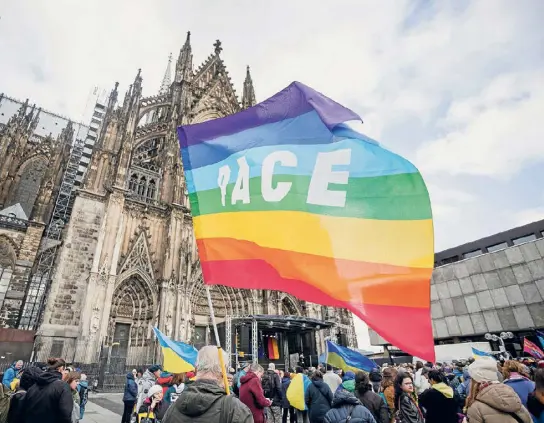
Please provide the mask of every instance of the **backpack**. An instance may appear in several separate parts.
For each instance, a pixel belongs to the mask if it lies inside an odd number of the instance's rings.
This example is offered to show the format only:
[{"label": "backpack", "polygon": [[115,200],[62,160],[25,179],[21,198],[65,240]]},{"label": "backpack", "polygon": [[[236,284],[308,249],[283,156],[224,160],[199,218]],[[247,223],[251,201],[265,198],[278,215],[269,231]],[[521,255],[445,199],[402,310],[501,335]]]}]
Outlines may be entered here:
[{"label": "backpack", "polygon": [[263,390],[263,392],[266,398],[273,398],[275,393],[274,390],[274,381],[273,376],[271,373],[265,372],[267,373],[264,373],[261,379],[262,386]]},{"label": "backpack", "polygon": [[384,403],[387,409],[389,420],[391,420],[392,416],[392,411],[390,408],[385,396],[384,392],[379,392],[379,395]]},{"label": "backpack", "polygon": [[179,385],[173,385],[173,386],[175,390],[170,395],[170,402],[173,403],[176,401],[183,391],[185,387],[184,383]]}]

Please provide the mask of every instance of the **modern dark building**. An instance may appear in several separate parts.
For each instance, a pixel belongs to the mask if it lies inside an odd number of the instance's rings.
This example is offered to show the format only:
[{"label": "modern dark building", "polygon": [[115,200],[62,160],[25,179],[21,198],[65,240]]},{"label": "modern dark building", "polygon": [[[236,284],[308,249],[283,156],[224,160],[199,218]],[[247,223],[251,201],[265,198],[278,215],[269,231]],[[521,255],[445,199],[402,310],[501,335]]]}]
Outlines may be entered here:
[{"label": "modern dark building", "polygon": [[[527,337],[536,342],[534,330],[544,328],[544,220],[535,222],[506,231],[437,253],[435,257],[435,267],[431,283],[431,314],[436,345],[470,341],[474,342],[486,340],[485,335],[511,331],[513,337],[505,340],[505,348],[514,355],[522,353],[523,338]],[[389,345],[386,341],[369,329],[371,344],[376,345]],[[491,341],[493,349],[499,350],[498,342]]]}]

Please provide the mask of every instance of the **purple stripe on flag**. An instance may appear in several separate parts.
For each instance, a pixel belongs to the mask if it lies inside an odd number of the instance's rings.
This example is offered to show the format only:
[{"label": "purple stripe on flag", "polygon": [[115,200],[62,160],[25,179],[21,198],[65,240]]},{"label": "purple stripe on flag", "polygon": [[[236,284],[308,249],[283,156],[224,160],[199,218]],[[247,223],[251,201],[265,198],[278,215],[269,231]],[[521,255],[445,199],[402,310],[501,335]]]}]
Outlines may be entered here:
[{"label": "purple stripe on flag", "polygon": [[361,119],[356,113],[307,86],[299,82],[293,82],[286,88],[274,96],[255,106],[232,115],[210,121],[191,125],[181,126],[178,129],[181,147],[186,148],[218,137],[232,134],[262,125],[272,123],[299,116],[310,111],[315,110],[325,125],[330,129],[343,122]]}]

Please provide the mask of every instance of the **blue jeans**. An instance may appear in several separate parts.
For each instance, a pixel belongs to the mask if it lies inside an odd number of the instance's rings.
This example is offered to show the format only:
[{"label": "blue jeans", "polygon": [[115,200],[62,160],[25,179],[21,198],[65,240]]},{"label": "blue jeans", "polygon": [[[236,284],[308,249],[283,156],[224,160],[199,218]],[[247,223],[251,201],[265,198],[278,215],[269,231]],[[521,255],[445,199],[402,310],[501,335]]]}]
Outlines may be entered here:
[{"label": "blue jeans", "polygon": [[84,405],[80,405],[80,419],[83,419],[84,414],[85,410],[85,403]]}]

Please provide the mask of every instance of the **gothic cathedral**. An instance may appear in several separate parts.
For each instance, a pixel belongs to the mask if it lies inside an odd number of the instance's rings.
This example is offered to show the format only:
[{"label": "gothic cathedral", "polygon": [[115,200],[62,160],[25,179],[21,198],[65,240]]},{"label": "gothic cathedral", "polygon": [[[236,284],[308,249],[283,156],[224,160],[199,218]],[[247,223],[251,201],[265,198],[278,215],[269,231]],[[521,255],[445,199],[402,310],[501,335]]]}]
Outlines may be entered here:
[{"label": "gothic cathedral", "polygon": [[[150,363],[156,353],[152,327],[157,326],[169,337],[200,345],[213,340],[210,334],[210,315],[192,229],[192,221],[179,150],[176,128],[182,124],[197,123],[235,113],[256,103],[254,88],[248,67],[240,103],[221,56],[221,43],[216,41],[213,52],[199,68],[193,69],[190,32],[176,62],[173,81],[169,64],[159,95],[142,97],[142,77],[139,71],[120,104],[117,84],[111,93],[83,186],[78,190],[56,259],[37,337],[37,359],[42,360],[51,355],[61,355],[74,362],[95,362],[104,346],[112,347],[130,363]],[[15,116],[26,126],[17,137],[10,137],[16,148],[0,143],[0,157],[8,157],[0,165],[0,205],[9,206],[17,202],[35,227],[43,232],[43,226],[69,151],[69,143],[63,143],[62,138],[72,137],[68,126],[57,140],[48,139],[37,147],[19,139],[30,137],[35,116]],[[351,313],[304,302],[282,292],[237,290],[229,287],[211,286],[211,292],[216,316],[221,323],[227,315],[238,316],[255,314],[294,315],[333,320],[349,345],[356,346]],[[14,261],[28,260],[29,264],[11,283],[28,283],[34,257],[24,257],[25,247],[9,249]],[[21,299],[5,301],[1,312],[7,315],[22,307]],[[39,179],[31,191],[23,181],[29,178]],[[324,337],[322,333],[317,341],[319,351],[323,349]],[[20,319],[12,318],[9,322],[14,327]],[[0,253],[3,244],[0,233]]]}]

